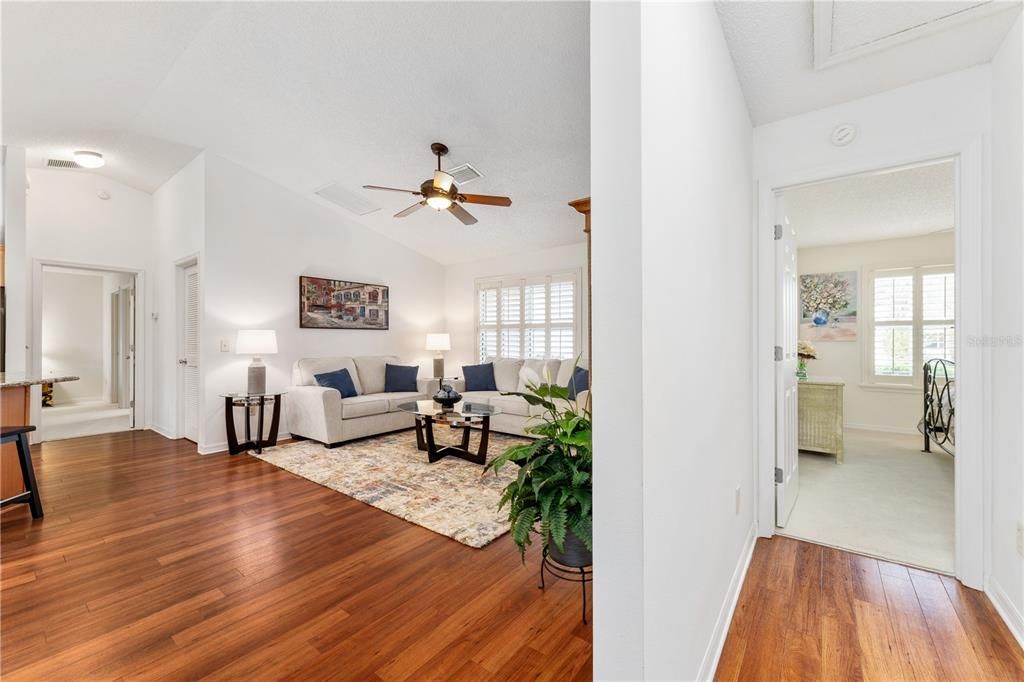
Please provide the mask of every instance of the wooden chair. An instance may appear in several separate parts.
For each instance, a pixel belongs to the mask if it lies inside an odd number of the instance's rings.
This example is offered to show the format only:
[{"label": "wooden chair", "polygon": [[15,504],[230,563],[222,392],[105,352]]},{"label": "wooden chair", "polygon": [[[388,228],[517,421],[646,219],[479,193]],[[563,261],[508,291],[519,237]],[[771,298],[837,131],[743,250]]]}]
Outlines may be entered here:
[{"label": "wooden chair", "polygon": [[0,507],[18,503],[27,503],[30,507],[33,518],[42,518],[44,513],[35,476],[27,434],[36,429],[32,424],[22,426],[0,426],[0,444],[16,441],[18,455],[25,491],[5,499],[0,500]]}]

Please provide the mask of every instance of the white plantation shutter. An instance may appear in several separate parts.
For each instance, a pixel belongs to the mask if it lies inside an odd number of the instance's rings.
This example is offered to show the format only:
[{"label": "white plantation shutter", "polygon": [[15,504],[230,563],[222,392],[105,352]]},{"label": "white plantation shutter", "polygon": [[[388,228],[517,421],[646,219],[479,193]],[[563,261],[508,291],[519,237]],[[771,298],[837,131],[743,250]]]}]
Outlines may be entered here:
[{"label": "white plantation shutter", "polygon": [[955,276],[952,271],[928,270],[921,276],[922,304],[922,363],[936,358],[955,361]]},{"label": "white plantation shutter", "polygon": [[920,385],[923,363],[934,358],[954,359],[955,331],[955,279],[952,266],[928,266],[875,271],[871,280],[872,306],[870,357],[867,380],[909,386]]},{"label": "white plantation shutter", "polygon": [[575,358],[579,347],[579,314],[577,290],[580,276],[578,272],[547,275],[478,280],[476,284],[479,303],[478,318],[479,358],[482,362],[486,357],[521,358]]}]

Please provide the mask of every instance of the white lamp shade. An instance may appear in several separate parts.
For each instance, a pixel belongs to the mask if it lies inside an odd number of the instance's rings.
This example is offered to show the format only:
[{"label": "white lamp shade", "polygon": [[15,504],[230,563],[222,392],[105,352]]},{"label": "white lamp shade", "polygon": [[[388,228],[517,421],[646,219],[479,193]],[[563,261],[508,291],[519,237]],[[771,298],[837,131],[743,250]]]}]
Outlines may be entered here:
[{"label": "white lamp shade", "polygon": [[239,330],[237,333],[235,350],[236,354],[240,354],[255,355],[259,356],[277,353],[276,331],[272,330]]},{"label": "white lamp shade", "polygon": [[450,335],[447,333],[428,333],[426,340],[426,350],[439,351],[447,351],[451,349],[450,340]]}]

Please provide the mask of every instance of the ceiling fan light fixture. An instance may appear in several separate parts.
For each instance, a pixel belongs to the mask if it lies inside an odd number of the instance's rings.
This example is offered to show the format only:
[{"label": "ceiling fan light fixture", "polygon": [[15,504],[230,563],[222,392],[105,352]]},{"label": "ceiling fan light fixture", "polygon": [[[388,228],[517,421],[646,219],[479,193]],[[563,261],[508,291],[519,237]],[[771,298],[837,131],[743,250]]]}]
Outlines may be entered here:
[{"label": "ceiling fan light fixture", "polygon": [[446,193],[450,191],[454,180],[453,176],[442,170],[436,170],[434,176],[433,187],[436,189]]},{"label": "ceiling fan light fixture", "polygon": [[103,156],[99,152],[81,150],[74,152],[73,157],[74,161],[80,166],[84,168],[94,169],[102,167],[105,163]]},{"label": "ceiling fan light fixture", "polygon": [[439,211],[448,209],[452,204],[452,200],[446,196],[438,195],[434,195],[426,198],[426,201],[429,206]]}]

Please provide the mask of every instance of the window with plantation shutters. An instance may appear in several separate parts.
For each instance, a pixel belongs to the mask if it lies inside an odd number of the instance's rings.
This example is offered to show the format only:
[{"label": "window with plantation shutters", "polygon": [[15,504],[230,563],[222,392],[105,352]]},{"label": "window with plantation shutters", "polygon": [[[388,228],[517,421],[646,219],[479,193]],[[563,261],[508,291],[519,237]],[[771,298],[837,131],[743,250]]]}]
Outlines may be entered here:
[{"label": "window with plantation shutters", "polygon": [[581,346],[579,325],[580,311],[578,292],[580,278],[579,271],[546,275],[481,279],[476,282],[478,305],[477,333],[478,337],[478,356],[481,361],[489,357],[499,357],[515,359],[534,358],[552,358],[571,359],[576,357]]},{"label": "window with plantation shutters", "polygon": [[866,382],[880,385],[920,387],[924,363],[936,357],[955,361],[955,276],[951,265],[875,270],[870,278],[869,334]]}]

